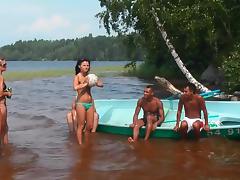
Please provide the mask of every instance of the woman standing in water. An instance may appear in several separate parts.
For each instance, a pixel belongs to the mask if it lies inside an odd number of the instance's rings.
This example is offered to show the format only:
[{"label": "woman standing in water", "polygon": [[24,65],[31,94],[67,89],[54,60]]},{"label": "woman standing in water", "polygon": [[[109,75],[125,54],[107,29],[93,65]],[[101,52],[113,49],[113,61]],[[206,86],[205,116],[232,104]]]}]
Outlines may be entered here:
[{"label": "woman standing in water", "polygon": [[[87,59],[82,59],[77,62],[75,69],[76,76],[75,76],[73,84],[74,90],[78,91],[77,92],[77,99],[75,104],[76,108],[77,122],[77,135],[78,143],[82,145],[82,135],[84,127],[86,121],[85,133],[90,133],[93,127],[94,117],[94,113],[95,109],[93,103],[93,99],[91,93],[91,88],[89,85],[89,80],[87,76],[90,70],[90,61]],[[98,80],[96,84],[96,86],[100,87],[104,87],[103,86],[102,82]]]},{"label": "woman standing in water", "polygon": [[4,71],[6,71],[7,65],[5,58],[0,56],[0,144],[8,144],[8,133],[7,116],[6,98],[7,97],[11,97],[12,94],[10,89],[7,88],[2,74],[3,74]]}]

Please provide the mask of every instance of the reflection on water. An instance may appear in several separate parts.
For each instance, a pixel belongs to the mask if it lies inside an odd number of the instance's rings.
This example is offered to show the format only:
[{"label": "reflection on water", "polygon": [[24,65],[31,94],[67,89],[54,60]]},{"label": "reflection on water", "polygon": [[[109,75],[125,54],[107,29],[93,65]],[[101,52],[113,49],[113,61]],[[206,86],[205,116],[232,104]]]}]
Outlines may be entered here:
[{"label": "reflection on water", "polygon": [[[148,143],[141,140],[136,144],[132,145],[128,144],[125,136],[111,135],[102,133],[90,134],[90,137],[85,137],[85,143],[81,146],[77,145],[76,139],[69,135],[67,125],[65,121],[66,112],[70,109],[71,102],[75,94],[72,89],[72,77],[63,77],[43,80],[39,79],[28,81],[16,81],[8,84],[13,87],[14,93],[12,99],[8,101],[9,113],[10,139],[11,145],[0,149],[0,180],[4,179],[105,179],[171,179],[180,179],[189,178],[202,179],[238,179],[240,174],[239,172],[240,162],[240,145],[238,141],[232,141],[222,138],[214,138],[202,139],[199,141],[179,141],[168,139],[151,139]],[[135,78],[121,77],[103,78],[105,85],[104,89],[93,88],[93,95],[95,99],[108,98],[138,98],[142,95],[143,87],[148,83]]]}]

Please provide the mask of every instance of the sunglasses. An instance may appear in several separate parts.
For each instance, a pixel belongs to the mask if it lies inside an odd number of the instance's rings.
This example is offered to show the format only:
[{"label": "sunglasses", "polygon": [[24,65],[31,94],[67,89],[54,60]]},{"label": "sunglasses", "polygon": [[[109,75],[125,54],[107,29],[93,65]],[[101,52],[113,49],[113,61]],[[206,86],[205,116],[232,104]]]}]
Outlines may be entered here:
[{"label": "sunglasses", "polygon": [[7,63],[3,63],[5,64],[0,64],[1,67],[6,67],[7,65]]}]

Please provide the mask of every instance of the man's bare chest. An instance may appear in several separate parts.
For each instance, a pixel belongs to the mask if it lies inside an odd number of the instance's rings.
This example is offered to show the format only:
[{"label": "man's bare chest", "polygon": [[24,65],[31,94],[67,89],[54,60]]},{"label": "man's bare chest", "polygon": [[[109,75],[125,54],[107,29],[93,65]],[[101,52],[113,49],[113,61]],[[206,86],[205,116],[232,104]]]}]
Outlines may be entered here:
[{"label": "man's bare chest", "polygon": [[144,102],[143,101],[142,108],[145,112],[157,112],[158,110],[158,106],[156,102],[154,101],[150,102]]}]

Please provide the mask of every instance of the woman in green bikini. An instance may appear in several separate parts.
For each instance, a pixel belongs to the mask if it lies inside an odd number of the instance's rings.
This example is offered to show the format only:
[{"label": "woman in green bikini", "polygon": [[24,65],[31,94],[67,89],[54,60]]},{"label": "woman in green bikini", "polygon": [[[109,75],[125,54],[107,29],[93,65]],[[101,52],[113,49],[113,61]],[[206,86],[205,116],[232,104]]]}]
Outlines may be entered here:
[{"label": "woman in green bikini", "polygon": [[[94,112],[93,99],[91,93],[91,89],[89,85],[88,86],[88,81],[89,81],[87,76],[90,70],[90,61],[87,59],[82,59],[77,62],[75,69],[76,76],[75,76],[73,84],[74,90],[78,91],[77,92],[76,108],[77,118],[77,125],[78,123],[77,130],[77,135],[78,143],[82,145],[82,137],[83,131],[85,124],[85,120],[86,122],[86,126],[85,133],[90,133],[93,127],[94,117]],[[100,87],[104,87],[103,86],[102,82],[98,80],[96,84],[96,86]]]},{"label": "woman in green bikini", "polygon": [[[70,133],[76,133],[77,131],[77,126],[76,109],[76,98],[78,97],[74,98],[73,102],[72,103],[72,107],[71,109],[67,114],[66,118]],[[99,115],[96,110],[96,108],[94,105],[94,117],[93,128],[91,130],[92,133],[96,132],[99,120]]]}]

